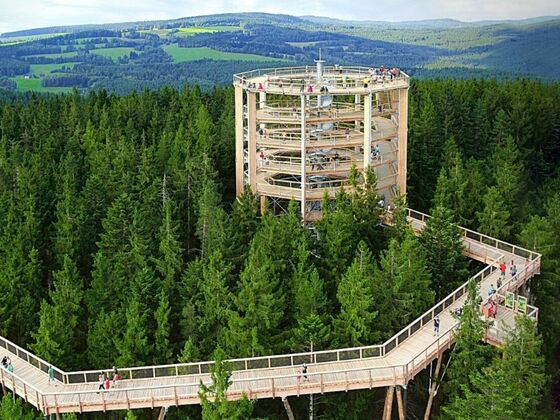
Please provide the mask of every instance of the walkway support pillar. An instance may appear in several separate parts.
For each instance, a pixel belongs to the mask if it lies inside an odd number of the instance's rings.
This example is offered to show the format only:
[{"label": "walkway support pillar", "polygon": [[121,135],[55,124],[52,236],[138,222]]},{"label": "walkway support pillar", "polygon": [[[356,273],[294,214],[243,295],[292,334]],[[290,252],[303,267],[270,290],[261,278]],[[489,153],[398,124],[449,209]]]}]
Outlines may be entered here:
[{"label": "walkway support pillar", "polygon": [[244,122],[243,109],[244,105],[243,100],[244,96],[243,91],[243,87],[239,85],[235,85],[234,91],[235,93],[235,129],[236,145],[235,149],[236,169],[236,193],[238,196],[242,194],[244,185],[244,139],[243,120]]},{"label": "walkway support pillar", "polygon": [[403,402],[402,393],[402,389],[401,385],[396,387],[397,395],[397,400],[398,410],[399,420],[405,420],[404,406]]},{"label": "walkway support pillar", "polygon": [[302,220],[306,221],[306,187],[305,189],[306,181],[306,98],[303,93],[301,96],[301,180],[300,178],[301,186],[301,210]]},{"label": "walkway support pillar", "polygon": [[363,143],[364,155],[363,168],[365,172],[369,167],[371,163],[371,154],[372,132],[372,94],[371,92],[365,97],[364,106],[364,145]]},{"label": "walkway support pillar", "polygon": [[383,415],[383,420],[391,420],[392,411],[393,399],[395,388],[394,386],[388,386],[387,389],[384,408]]},{"label": "walkway support pillar", "polygon": [[249,183],[253,194],[256,194],[256,179],[257,173],[256,169],[257,159],[256,134],[256,107],[257,101],[255,92],[248,92],[248,128],[247,126],[248,133],[248,159]]},{"label": "walkway support pillar", "polygon": [[161,407],[158,417],[158,420],[164,420],[165,417],[168,410],[168,407]]},{"label": "walkway support pillar", "polygon": [[432,379],[432,383],[431,387],[429,391],[429,397],[424,417],[424,420],[428,420],[430,418],[431,410],[433,402],[433,399],[435,395],[435,391],[437,386],[437,380],[441,366],[442,362],[442,357],[443,355],[441,351],[438,355],[438,359],[434,375]]},{"label": "walkway support pillar", "polygon": [[398,130],[398,176],[397,183],[400,195],[406,195],[407,165],[407,142],[408,120],[408,88],[399,90],[399,97]]},{"label": "walkway support pillar", "polygon": [[284,406],[289,420],[295,420],[295,418],[287,397],[283,397],[282,400]]}]

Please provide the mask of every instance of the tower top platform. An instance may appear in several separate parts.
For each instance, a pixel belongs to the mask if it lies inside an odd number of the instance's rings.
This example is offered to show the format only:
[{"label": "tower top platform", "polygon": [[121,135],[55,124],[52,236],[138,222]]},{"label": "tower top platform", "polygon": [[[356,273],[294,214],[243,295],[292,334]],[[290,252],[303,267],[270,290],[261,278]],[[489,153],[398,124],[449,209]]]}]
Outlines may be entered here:
[{"label": "tower top platform", "polygon": [[314,96],[326,94],[338,95],[351,94],[365,94],[376,92],[408,88],[409,84],[409,76],[397,68],[345,66],[313,66],[291,67],[259,69],[234,75],[232,84],[242,86],[244,90],[251,92],[261,92],[285,95],[307,95]]}]

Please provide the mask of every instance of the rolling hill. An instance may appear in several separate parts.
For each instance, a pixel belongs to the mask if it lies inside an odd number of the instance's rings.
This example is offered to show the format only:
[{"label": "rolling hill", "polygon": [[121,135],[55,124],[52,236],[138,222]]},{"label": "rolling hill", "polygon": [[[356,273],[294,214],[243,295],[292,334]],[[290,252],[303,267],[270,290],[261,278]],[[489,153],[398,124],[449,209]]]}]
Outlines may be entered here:
[{"label": "rolling hill", "polygon": [[333,64],[380,65],[397,66],[416,77],[522,77],[560,80],[560,17],[533,18],[520,21],[465,22],[449,19],[407,22],[377,22],[347,21],[323,17],[278,15],[261,13],[234,13],[180,18],[173,20],[39,28],[2,34],[0,38],[0,87],[15,90],[36,90],[57,92],[72,89],[105,89],[120,92],[171,85],[179,87],[186,83],[198,84],[205,88],[230,82],[232,73],[252,68],[311,64],[320,47],[327,61]]}]

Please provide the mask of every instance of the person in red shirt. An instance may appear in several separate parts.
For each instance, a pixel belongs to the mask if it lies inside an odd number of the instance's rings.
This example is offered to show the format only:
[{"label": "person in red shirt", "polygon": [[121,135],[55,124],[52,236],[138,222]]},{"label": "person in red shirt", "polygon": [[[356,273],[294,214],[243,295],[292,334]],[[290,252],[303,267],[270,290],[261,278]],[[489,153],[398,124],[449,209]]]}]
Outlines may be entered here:
[{"label": "person in red shirt", "polygon": [[505,278],[506,271],[507,267],[504,261],[502,261],[499,266],[499,268],[501,273],[501,277],[504,278]]}]

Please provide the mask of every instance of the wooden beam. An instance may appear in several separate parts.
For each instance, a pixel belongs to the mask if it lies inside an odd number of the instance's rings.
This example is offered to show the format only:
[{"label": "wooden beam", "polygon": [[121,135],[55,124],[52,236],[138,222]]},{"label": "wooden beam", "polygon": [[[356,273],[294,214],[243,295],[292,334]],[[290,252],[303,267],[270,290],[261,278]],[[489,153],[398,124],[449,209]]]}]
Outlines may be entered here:
[{"label": "wooden beam", "polygon": [[235,95],[235,148],[236,170],[236,194],[239,195],[243,193],[243,180],[244,176],[243,172],[244,168],[243,159],[244,136],[243,129],[243,87],[237,84],[234,89]]},{"label": "wooden beam", "polygon": [[295,420],[295,418],[287,397],[283,397],[282,400],[284,406],[289,420]]},{"label": "wooden beam", "polygon": [[248,132],[248,160],[249,180],[249,184],[253,193],[256,194],[257,190],[256,181],[256,166],[257,162],[256,141],[257,128],[256,123],[256,92],[249,92],[248,95],[247,107],[248,117],[248,124],[247,128]]},{"label": "wooden beam", "polygon": [[168,407],[161,407],[158,417],[158,420],[164,420],[165,417],[168,410]]},{"label": "wooden beam", "polygon": [[395,388],[394,386],[388,386],[387,389],[384,408],[383,415],[383,420],[391,420],[392,411],[393,399]]},{"label": "wooden beam", "polygon": [[397,400],[398,410],[399,420],[405,420],[404,406],[403,404],[402,393],[402,389],[401,385],[396,387],[397,395]]},{"label": "wooden beam", "polygon": [[400,89],[399,94],[398,137],[398,181],[397,183],[401,194],[406,196],[407,166],[407,138],[408,122],[407,124],[408,116],[408,88],[406,89]]},{"label": "wooden beam", "polygon": [[441,366],[443,353],[439,353],[436,368],[434,373],[434,377],[432,379],[432,385],[429,391],[429,398],[424,416],[424,420],[428,420],[430,418],[432,405],[433,403],[433,399],[435,395],[435,391],[437,384],[437,380]]}]

